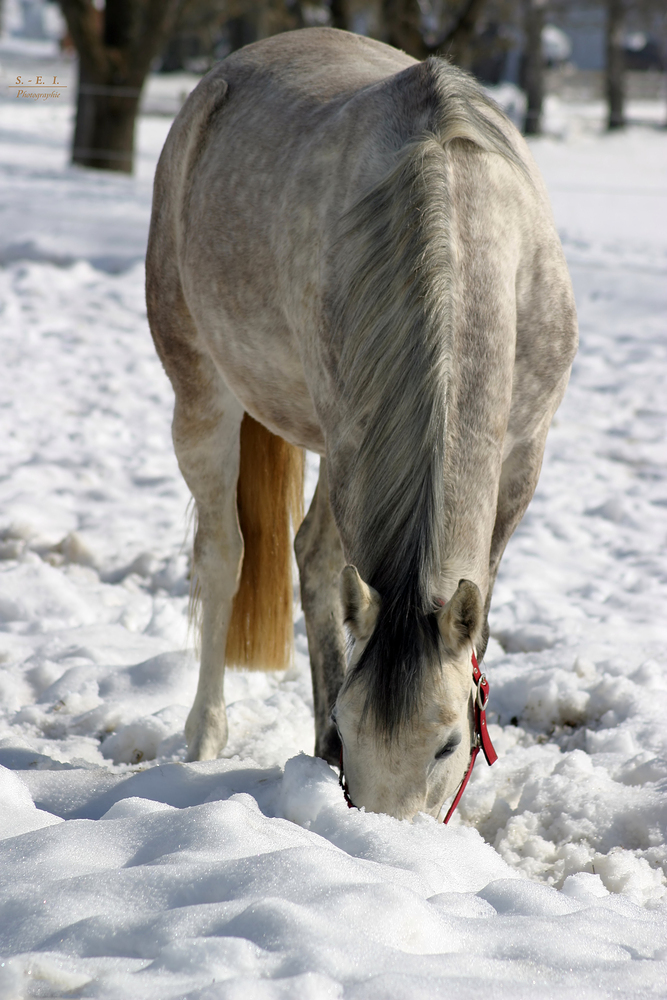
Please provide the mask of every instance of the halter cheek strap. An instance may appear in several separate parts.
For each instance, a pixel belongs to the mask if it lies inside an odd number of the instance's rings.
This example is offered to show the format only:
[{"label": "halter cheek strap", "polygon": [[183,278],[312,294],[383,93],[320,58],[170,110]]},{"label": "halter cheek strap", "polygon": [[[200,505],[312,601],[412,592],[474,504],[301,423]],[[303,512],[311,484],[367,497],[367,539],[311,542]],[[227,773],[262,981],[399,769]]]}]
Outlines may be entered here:
[{"label": "halter cheek strap", "polygon": [[[474,701],[474,739],[469,764],[455,797],[444,819],[446,825],[456,809],[471,776],[476,759],[481,749],[490,767],[498,759],[488,731],[486,716],[486,710],[489,698],[489,684],[487,678],[480,670],[474,650],[472,654],[473,682],[475,690]],[[348,785],[344,775],[343,762],[343,749],[341,744],[339,764],[339,782],[346,802],[349,808],[354,808],[354,804],[350,797]]]},{"label": "halter cheek strap", "polygon": [[344,798],[349,808],[356,808],[350,796],[347,781],[344,775],[343,760],[343,753],[342,740],[341,745],[339,761],[339,784],[343,792]]},{"label": "halter cheek strap", "polygon": [[489,766],[490,766],[498,759],[488,731],[486,713],[489,697],[489,684],[485,675],[481,673],[474,650],[472,654],[473,681],[475,689],[474,702],[474,741],[471,751],[470,762],[454,799],[444,819],[444,823],[447,824],[457,807],[470,778],[480,749],[482,750]]}]

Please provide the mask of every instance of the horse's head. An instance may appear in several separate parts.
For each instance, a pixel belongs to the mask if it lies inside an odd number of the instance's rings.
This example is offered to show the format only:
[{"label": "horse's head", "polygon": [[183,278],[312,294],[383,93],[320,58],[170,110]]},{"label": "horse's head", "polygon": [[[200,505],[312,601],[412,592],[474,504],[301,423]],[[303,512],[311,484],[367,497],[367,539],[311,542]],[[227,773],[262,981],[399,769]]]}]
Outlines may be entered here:
[{"label": "horse's head", "polygon": [[[484,615],[481,595],[475,583],[462,579],[450,601],[399,630],[398,641],[395,629],[383,619],[382,596],[363,582],[355,567],[346,566],[341,577],[341,594],[345,619],[353,641],[348,671],[332,716],[342,741],[344,771],[351,800],[356,806],[402,818],[412,818],[419,810],[436,816],[446,798],[454,794],[465,773],[470,759],[473,721],[471,654],[481,636]],[[395,689],[389,702],[385,701],[385,681]],[[378,633],[383,627],[390,633],[384,647]],[[399,663],[395,657],[396,646],[406,648]],[[383,653],[387,660],[387,674],[383,677]],[[410,649],[406,644],[406,630],[409,636]]]}]

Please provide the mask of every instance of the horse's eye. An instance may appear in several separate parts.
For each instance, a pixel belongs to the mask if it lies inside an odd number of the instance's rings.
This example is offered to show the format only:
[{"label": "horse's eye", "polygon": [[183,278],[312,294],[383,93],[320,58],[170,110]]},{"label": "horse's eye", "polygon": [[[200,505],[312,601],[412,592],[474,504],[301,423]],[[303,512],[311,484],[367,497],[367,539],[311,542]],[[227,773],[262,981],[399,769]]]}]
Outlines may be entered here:
[{"label": "horse's eye", "polygon": [[462,738],[460,733],[454,733],[449,738],[445,745],[435,754],[435,759],[440,760],[449,756],[456,750],[460,743]]}]

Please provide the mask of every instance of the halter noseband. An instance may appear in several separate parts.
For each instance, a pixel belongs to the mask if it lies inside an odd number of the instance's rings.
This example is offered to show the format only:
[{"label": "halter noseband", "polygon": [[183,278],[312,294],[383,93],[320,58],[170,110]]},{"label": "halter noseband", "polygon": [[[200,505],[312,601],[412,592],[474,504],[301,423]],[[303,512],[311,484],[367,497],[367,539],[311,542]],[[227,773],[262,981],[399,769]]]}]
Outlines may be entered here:
[{"label": "halter noseband", "polygon": [[[471,776],[475,762],[481,748],[490,767],[498,759],[488,731],[486,716],[486,710],[489,698],[489,684],[485,674],[480,670],[474,650],[472,650],[472,668],[474,691],[474,735],[469,765],[451,805],[444,819],[444,824],[448,823],[458,805]],[[354,805],[351,799],[347,781],[344,776],[343,761],[343,749],[341,744],[339,764],[339,783],[348,807],[353,809]]]}]

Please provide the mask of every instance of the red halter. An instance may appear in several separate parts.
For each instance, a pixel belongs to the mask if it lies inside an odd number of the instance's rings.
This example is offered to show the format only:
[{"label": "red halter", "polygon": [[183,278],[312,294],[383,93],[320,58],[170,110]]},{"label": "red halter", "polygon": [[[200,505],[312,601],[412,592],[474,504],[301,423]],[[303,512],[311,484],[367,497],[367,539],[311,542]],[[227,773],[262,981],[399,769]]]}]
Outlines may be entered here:
[{"label": "red halter", "polygon": [[474,650],[472,656],[473,678],[476,692],[474,700],[474,740],[469,765],[453,801],[444,819],[444,823],[447,824],[458,805],[469,780],[479,751],[482,749],[488,765],[490,766],[498,759],[488,731],[486,716],[486,710],[489,698],[489,684],[485,675],[481,673]]},{"label": "red halter", "polygon": [[[470,778],[478,753],[482,750],[489,766],[496,762],[497,756],[488,731],[486,716],[486,710],[489,698],[489,684],[485,675],[481,673],[474,650],[472,653],[473,681],[475,686],[474,707],[474,738],[469,765],[453,801],[444,819],[444,824],[448,823],[458,805]],[[343,763],[343,749],[341,744],[339,764],[339,783],[348,807],[353,809],[354,805],[351,799],[347,782],[344,776]]]}]

